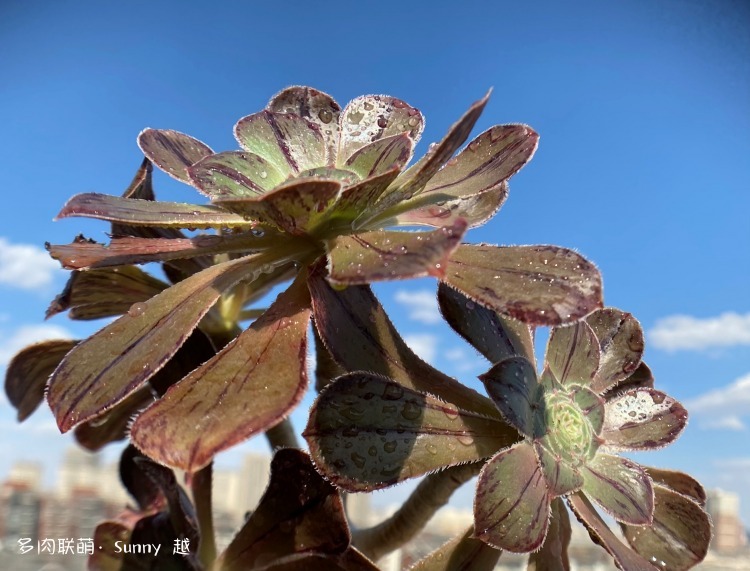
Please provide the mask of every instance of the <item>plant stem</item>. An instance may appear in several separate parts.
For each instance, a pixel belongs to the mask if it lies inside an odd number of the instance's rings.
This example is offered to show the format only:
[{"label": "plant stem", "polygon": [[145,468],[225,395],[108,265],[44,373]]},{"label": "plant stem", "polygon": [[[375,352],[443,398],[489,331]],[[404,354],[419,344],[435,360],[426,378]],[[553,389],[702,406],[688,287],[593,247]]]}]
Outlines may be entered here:
[{"label": "plant stem", "polygon": [[290,420],[287,418],[265,432],[267,438],[272,449],[273,450],[280,448],[300,448],[295,431]]},{"label": "plant stem", "polygon": [[427,475],[420,483],[401,508],[385,521],[373,527],[354,531],[352,543],[355,547],[374,560],[378,559],[401,546],[415,536],[438,510],[447,503],[453,492],[480,472],[483,462],[476,462],[469,464],[451,467],[439,472]]},{"label": "plant stem", "polygon": [[212,462],[204,468],[195,473],[190,482],[200,534],[198,557],[204,568],[209,569],[216,558],[216,548],[212,508]]}]

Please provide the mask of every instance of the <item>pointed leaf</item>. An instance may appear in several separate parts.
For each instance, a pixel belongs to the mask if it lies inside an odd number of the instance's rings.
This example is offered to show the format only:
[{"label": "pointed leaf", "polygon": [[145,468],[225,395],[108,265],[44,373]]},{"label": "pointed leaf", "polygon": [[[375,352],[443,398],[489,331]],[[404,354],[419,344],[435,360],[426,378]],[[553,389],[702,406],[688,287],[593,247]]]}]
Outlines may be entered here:
[{"label": "pointed leaf", "polygon": [[[123,198],[140,199],[150,201],[155,201],[155,196],[152,183],[153,164],[145,157],[130,184],[122,195]],[[111,233],[114,235],[135,235],[139,230],[137,227],[113,223],[111,227]]]},{"label": "pointed leaf", "polygon": [[269,485],[255,510],[248,520],[216,562],[215,569],[223,571],[241,571],[263,567],[285,556],[304,553],[341,554],[347,549],[350,539],[342,502],[335,488],[327,482],[315,471],[309,458],[304,452],[293,449],[280,449],[273,458]]},{"label": "pointed leaf", "polygon": [[312,330],[315,341],[315,390],[318,393],[336,378],[347,372],[338,364],[325,346],[318,332],[317,327],[313,324]]},{"label": "pointed leaf", "polygon": [[622,525],[626,538],[635,551],[657,563],[661,568],[678,571],[684,571],[700,563],[706,556],[711,538],[711,524],[708,514],[696,503],[687,497],[665,487],[654,485],[655,501],[653,524],[645,527]]},{"label": "pointed leaf", "polygon": [[570,571],[570,563],[568,555],[568,547],[572,534],[571,526],[567,510],[561,498],[557,498],[552,503],[552,513],[549,530],[544,543],[540,550],[530,555],[527,571]]},{"label": "pointed leaf", "polygon": [[264,158],[250,152],[238,151],[228,151],[209,156],[193,165],[188,170],[191,181],[199,190],[214,201],[223,198],[234,198],[256,196],[262,195],[285,180],[286,176]]},{"label": "pointed leaf", "polygon": [[170,176],[184,183],[192,184],[187,174],[187,168],[207,156],[213,154],[212,149],[200,141],[185,134],[176,131],[147,128],[138,135],[138,144],[145,156]]},{"label": "pointed leaf", "polygon": [[329,480],[348,491],[371,491],[448,466],[474,461],[490,456],[497,450],[513,442],[515,438],[499,421],[459,409],[455,406],[373,374],[361,372],[348,374],[339,378],[322,391],[311,410],[308,424],[304,434],[317,465]]},{"label": "pointed leaf", "polygon": [[423,194],[436,192],[455,197],[474,195],[492,188],[514,175],[533,155],[537,147],[539,136],[534,130],[525,125],[501,125],[493,127],[479,135],[459,154],[449,162],[429,180],[424,189]]},{"label": "pointed leaf", "polygon": [[608,401],[605,406],[605,422],[601,436],[610,450],[646,450],[660,448],[674,441],[686,426],[688,414],[686,410],[679,402],[662,392],[651,389],[634,389]]},{"label": "pointed leaf", "polygon": [[214,206],[201,206],[192,204],[142,200],[95,193],[86,193],[73,196],[65,205],[55,220],[71,217],[87,217],[132,225],[155,226],[174,228],[197,228],[250,226],[254,224],[241,216]]},{"label": "pointed leaf", "polygon": [[451,253],[459,244],[466,229],[466,222],[459,220],[452,226],[447,226],[431,232],[407,232],[377,231],[339,237],[328,242],[329,281],[335,284],[366,284],[378,281],[413,278],[431,275],[440,277]]},{"label": "pointed leaf", "polygon": [[315,273],[309,280],[316,326],[327,349],[338,363],[348,372],[364,370],[390,378],[411,389],[432,394],[463,409],[475,411],[498,419],[499,415],[492,401],[430,366],[417,357],[401,338],[368,286],[351,286],[342,291],[335,291],[319,273]]},{"label": "pointed leaf", "polygon": [[351,228],[354,221],[364,213],[368,212],[377,200],[395,179],[399,173],[398,169],[392,169],[357,183],[352,184],[343,188],[335,204],[325,213],[326,226],[334,230],[338,224],[342,223]]},{"label": "pointed leaf", "polygon": [[50,376],[65,356],[80,341],[72,340],[48,340],[27,346],[14,356],[9,363],[5,375],[5,392],[11,405],[17,409],[17,421],[22,422],[32,414],[43,400],[45,387]]},{"label": "pointed leaf", "polygon": [[306,358],[306,340],[310,314],[309,295],[304,284],[298,283],[280,295],[271,307],[244,332],[214,357],[191,373],[136,418],[131,428],[131,441],[149,456],[164,464],[193,472],[207,465],[217,453],[277,424],[285,417],[300,400],[307,386]]},{"label": "pointed leaf", "polygon": [[687,474],[678,471],[666,470],[650,467],[644,467],[647,473],[652,479],[654,483],[672,490],[686,496],[694,501],[702,507],[705,507],[706,499],[706,492],[702,485],[696,480]]},{"label": "pointed leaf", "polygon": [[630,376],[640,364],[644,348],[644,340],[642,328],[639,323],[631,314],[623,312],[617,309],[608,307],[597,311],[588,316],[586,320],[593,330],[599,340],[601,351],[601,366],[597,374],[592,388],[597,392],[601,393]]},{"label": "pointed leaf", "polygon": [[506,421],[527,437],[536,438],[541,437],[547,429],[544,419],[544,409],[543,393],[538,381],[534,365],[524,357],[517,356],[507,358],[497,363],[486,373],[478,377],[485,385],[487,392],[503,415]]},{"label": "pointed leaf", "polygon": [[580,319],[601,305],[601,277],[595,266],[573,251],[553,246],[527,246],[501,247],[485,245],[461,245],[452,254],[443,280],[449,285],[461,291],[472,299],[500,313],[533,325],[558,325]]},{"label": "pointed leaf", "polygon": [[579,469],[571,465],[567,462],[551,452],[544,444],[536,443],[535,448],[544,477],[552,497],[558,497],[576,491],[582,487],[584,481]]},{"label": "pointed leaf", "polygon": [[525,552],[534,551],[542,545],[546,535],[550,514],[550,497],[542,473],[532,446],[526,442],[521,442],[500,452],[489,461],[480,472],[474,506],[475,525],[477,537],[494,547],[514,552]]},{"label": "pointed leaf", "polygon": [[535,362],[532,332],[528,325],[519,321],[504,317],[485,307],[477,304],[463,294],[441,282],[438,287],[438,302],[442,315],[452,328],[491,362],[496,363],[508,357],[519,356],[524,357],[530,361]]},{"label": "pointed leaf", "polygon": [[313,88],[301,86],[291,86],[281,91],[272,98],[267,106],[268,111],[280,113],[294,113],[318,127],[325,141],[326,149],[326,163],[333,167],[336,161],[339,137],[339,120],[341,109],[337,102],[329,95]]},{"label": "pointed leaf", "polygon": [[636,525],[650,524],[653,516],[654,496],[651,481],[646,473],[639,465],[625,458],[599,453],[586,465],[581,468],[584,479],[583,491],[610,515],[619,521]]},{"label": "pointed leaf", "polygon": [[624,543],[612,532],[583,493],[579,492],[567,497],[568,503],[579,521],[586,527],[593,541],[601,546],[613,557],[618,568],[624,571],[658,571],[658,567],[654,566]]},{"label": "pointed leaf", "polygon": [[495,567],[502,551],[491,547],[485,543],[473,537],[474,530],[472,525],[466,532],[455,537],[411,566],[408,571],[492,571]]},{"label": "pointed leaf", "polygon": [[325,140],[319,127],[296,114],[276,113],[266,110],[240,119],[234,129],[235,136],[242,148],[263,158],[285,177],[326,164],[326,147]]},{"label": "pointed leaf", "polygon": [[560,382],[565,385],[574,384],[585,386],[590,385],[599,367],[599,343],[593,331],[584,320],[573,325],[565,327],[556,327],[552,329],[546,351],[546,365]]},{"label": "pointed leaf", "polygon": [[360,148],[343,163],[343,167],[356,173],[364,179],[384,173],[395,168],[400,171],[410,159],[412,154],[412,140],[404,133],[377,140]]},{"label": "pointed leaf", "polygon": [[318,223],[324,219],[324,214],[335,201],[341,188],[341,183],[336,181],[311,178],[299,178],[286,183],[259,197],[242,199],[234,198],[216,200],[216,204],[240,213],[244,216],[272,224],[293,235],[306,235],[313,231]]},{"label": "pointed leaf", "polygon": [[74,348],[56,370],[49,383],[48,401],[55,415],[61,431],[65,432],[74,426],[106,411],[135,390],[157,372],[177,350],[222,293],[247,276],[259,265],[268,261],[260,254],[219,264],[190,277],[143,303],[138,304],[129,312]]},{"label": "pointed leaf", "polygon": [[606,398],[611,399],[631,390],[645,388],[654,388],[655,381],[652,373],[649,367],[642,361],[631,375],[618,383],[606,392]]}]

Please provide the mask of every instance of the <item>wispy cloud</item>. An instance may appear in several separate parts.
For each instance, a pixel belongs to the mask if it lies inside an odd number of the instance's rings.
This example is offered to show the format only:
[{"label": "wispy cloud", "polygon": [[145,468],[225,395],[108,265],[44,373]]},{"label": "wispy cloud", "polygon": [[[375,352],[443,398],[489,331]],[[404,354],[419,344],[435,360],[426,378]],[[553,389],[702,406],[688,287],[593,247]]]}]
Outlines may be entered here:
[{"label": "wispy cloud", "polygon": [[20,327],[14,331],[8,332],[3,331],[2,340],[0,343],[0,367],[6,366],[13,356],[27,345],[49,339],[68,339],[73,336],[68,330],[61,326],[50,324],[35,324],[31,325],[25,325]]},{"label": "wispy cloud", "polygon": [[685,405],[701,427],[706,428],[733,430],[744,430],[748,427],[744,417],[750,417],[750,374],[746,374],[728,385],[711,391],[687,401]]},{"label": "wispy cloud", "polygon": [[51,259],[47,252],[42,248],[34,245],[26,244],[12,244],[6,238],[0,237],[0,284],[26,290],[33,290],[45,288],[51,284],[56,273],[60,271],[58,263]]},{"label": "wispy cloud", "polygon": [[440,322],[442,318],[438,306],[435,292],[428,290],[418,290],[414,291],[406,290],[398,290],[394,297],[395,301],[405,306],[407,310],[407,314],[410,319],[429,325],[436,324]]},{"label": "wispy cloud", "polygon": [[657,321],[655,325],[648,333],[649,338],[653,346],[667,351],[690,350],[696,351],[742,345],[750,345],[750,313],[740,314],[733,312],[728,312],[715,317],[701,318],[685,315],[679,315],[669,316]]},{"label": "wispy cloud", "polygon": [[422,359],[429,363],[434,363],[437,353],[437,349],[439,341],[437,337],[434,335],[426,333],[421,333],[417,334],[409,334],[404,336],[404,340],[409,347]]},{"label": "wispy cloud", "polygon": [[463,373],[471,371],[476,371],[480,369],[487,369],[488,367],[487,363],[482,359],[462,348],[457,347],[447,350],[444,354],[445,358],[453,363],[457,371]]}]

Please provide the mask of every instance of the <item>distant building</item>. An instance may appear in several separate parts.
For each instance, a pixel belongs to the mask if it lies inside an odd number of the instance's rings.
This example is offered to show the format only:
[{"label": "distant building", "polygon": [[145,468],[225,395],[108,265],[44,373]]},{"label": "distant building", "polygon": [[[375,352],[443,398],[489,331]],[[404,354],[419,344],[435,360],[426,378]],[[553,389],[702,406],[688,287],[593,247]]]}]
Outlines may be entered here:
[{"label": "distant building", "polygon": [[269,455],[261,453],[247,453],[244,458],[240,473],[240,479],[238,493],[239,505],[245,511],[253,510],[255,509],[267,486],[269,480],[271,459]]},{"label": "distant building", "polygon": [[740,510],[740,499],[738,494],[718,489],[707,490],[706,508],[713,522],[713,537],[711,547],[718,552],[732,552],[737,551],[747,546],[747,536],[739,516]]}]

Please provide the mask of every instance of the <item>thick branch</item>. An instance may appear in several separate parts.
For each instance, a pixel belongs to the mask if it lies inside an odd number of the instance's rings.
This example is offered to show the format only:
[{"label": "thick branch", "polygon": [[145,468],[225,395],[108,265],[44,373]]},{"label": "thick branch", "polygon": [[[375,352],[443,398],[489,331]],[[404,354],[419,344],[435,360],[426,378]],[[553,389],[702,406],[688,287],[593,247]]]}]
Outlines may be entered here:
[{"label": "thick branch", "polygon": [[191,480],[191,488],[196,511],[196,516],[199,524],[200,538],[198,558],[206,569],[210,568],[216,557],[216,548],[212,509],[212,463],[195,473]]}]

